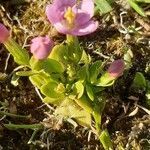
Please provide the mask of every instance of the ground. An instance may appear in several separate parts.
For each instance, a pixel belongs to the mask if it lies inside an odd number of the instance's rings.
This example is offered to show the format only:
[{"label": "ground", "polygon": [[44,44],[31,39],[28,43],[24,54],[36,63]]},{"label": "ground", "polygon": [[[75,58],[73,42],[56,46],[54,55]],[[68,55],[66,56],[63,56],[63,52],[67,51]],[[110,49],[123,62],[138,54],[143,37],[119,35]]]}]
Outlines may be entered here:
[{"label": "ground", "polygon": [[[148,106],[146,104],[145,91],[137,91],[131,88],[131,86],[134,76],[137,71],[141,72],[146,76],[147,80],[150,80],[149,71],[149,66],[145,72],[145,68],[149,65],[150,48],[149,47],[150,27],[148,18],[141,17],[131,9],[125,9],[125,5],[121,5],[121,1],[119,1],[114,6],[114,10],[110,13],[102,16],[96,15],[95,19],[99,21],[99,29],[94,33],[84,37],[80,37],[79,39],[86,52],[89,53],[94,60],[102,59],[106,61],[123,57],[126,52],[130,49],[133,53],[132,62],[132,67],[120,78],[118,80],[115,85],[107,90],[107,103],[103,115],[103,127],[107,127],[114,145],[115,149],[121,150],[121,146],[127,149],[140,150],[150,150],[150,119],[149,115],[144,108],[148,111]],[[8,53],[6,49],[1,44],[0,49],[0,61],[1,65],[0,70],[0,111],[4,110],[11,113],[19,115],[31,115],[25,119],[23,118],[16,118],[0,114],[0,149],[9,150],[21,150],[38,149],[58,150],[62,149],[69,150],[103,150],[99,142],[93,134],[87,129],[79,126],[76,128],[70,124],[56,119],[51,113],[53,108],[50,106],[43,104],[36,90],[26,77],[22,77],[19,81],[18,87],[11,84],[11,79],[13,71],[17,66],[12,57]],[[22,3],[14,4],[8,1],[5,3],[0,1],[0,21],[10,28],[12,32],[12,35],[19,44],[24,45],[28,50],[30,41],[34,36],[47,34],[53,37],[55,43],[63,41],[65,37],[57,33],[54,28],[51,27],[47,20],[44,12],[47,1],[38,0],[38,1],[26,3]],[[29,144],[29,141],[33,132],[32,130],[9,130],[2,125],[9,122],[16,124],[32,124],[42,122],[49,127],[38,131]],[[138,26],[141,30],[126,34],[125,29],[137,28]],[[123,20],[122,25],[120,22],[121,18]],[[120,13],[124,11],[124,15]]]}]

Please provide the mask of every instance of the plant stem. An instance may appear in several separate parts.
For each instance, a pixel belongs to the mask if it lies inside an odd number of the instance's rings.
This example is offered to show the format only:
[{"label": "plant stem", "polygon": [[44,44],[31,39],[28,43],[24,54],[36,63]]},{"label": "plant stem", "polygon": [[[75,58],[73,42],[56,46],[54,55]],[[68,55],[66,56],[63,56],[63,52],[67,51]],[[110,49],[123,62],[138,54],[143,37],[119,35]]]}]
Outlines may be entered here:
[{"label": "plant stem", "polygon": [[13,114],[11,113],[6,112],[2,111],[0,111],[0,115],[5,115],[10,117],[19,118],[29,119],[31,116],[31,115],[26,116]]},{"label": "plant stem", "polygon": [[31,144],[35,136],[38,131],[39,130],[34,130],[34,131],[31,137],[28,142],[28,144]]},{"label": "plant stem", "polygon": [[102,144],[105,150],[113,150],[113,146],[108,132],[106,129],[103,131],[102,131],[99,137],[100,141]]},{"label": "plant stem", "polygon": [[79,43],[78,38],[75,36],[73,36],[68,34],[66,35],[67,43],[73,43],[78,45]]},{"label": "plant stem", "polygon": [[24,124],[23,125],[13,124],[3,124],[4,126],[5,127],[11,130],[23,129],[27,129],[38,130],[43,128],[43,125],[41,124],[32,124],[28,125]]}]

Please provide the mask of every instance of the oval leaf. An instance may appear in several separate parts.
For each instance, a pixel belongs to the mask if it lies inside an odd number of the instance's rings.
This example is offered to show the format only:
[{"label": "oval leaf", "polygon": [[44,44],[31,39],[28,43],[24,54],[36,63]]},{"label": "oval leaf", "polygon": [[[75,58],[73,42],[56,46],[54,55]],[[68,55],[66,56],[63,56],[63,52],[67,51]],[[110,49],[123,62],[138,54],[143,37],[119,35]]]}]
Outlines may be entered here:
[{"label": "oval leaf", "polygon": [[49,59],[41,60],[36,60],[36,59],[32,57],[30,61],[31,66],[33,70],[37,70],[38,71],[43,70],[47,73],[51,74],[52,73],[62,73],[64,70],[63,66],[57,61],[53,59],[47,58]]},{"label": "oval leaf", "polygon": [[63,100],[64,95],[65,94],[61,92],[57,90],[57,89],[59,85],[58,83],[54,82],[49,82],[47,83],[41,87],[41,92],[46,96],[52,98],[62,98]]}]

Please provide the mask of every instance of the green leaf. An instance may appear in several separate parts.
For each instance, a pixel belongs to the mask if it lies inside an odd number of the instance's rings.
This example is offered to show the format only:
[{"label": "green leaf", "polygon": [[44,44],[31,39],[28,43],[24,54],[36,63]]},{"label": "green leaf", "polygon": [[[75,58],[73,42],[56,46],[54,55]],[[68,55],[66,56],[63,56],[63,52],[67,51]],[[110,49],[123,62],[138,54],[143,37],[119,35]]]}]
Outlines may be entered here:
[{"label": "green leaf", "polygon": [[99,138],[105,150],[113,150],[113,148],[111,140],[109,134],[107,130],[103,130],[105,131],[102,131],[101,136],[100,134]]},{"label": "green leaf", "polygon": [[109,13],[108,12],[112,11],[112,8],[109,2],[110,1],[104,0],[95,0],[96,5],[96,9],[101,10],[99,11],[103,14]]},{"label": "green leaf", "polygon": [[150,0],[134,0],[134,1],[142,3],[150,3]]},{"label": "green leaf", "polygon": [[90,85],[86,85],[86,91],[89,98],[93,101],[94,99],[94,95],[92,87]]},{"label": "green leaf", "polygon": [[126,66],[125,64],[126,68],[130,68],[132,64],[132,62],[133,54],[131,50],[130,49],[125,53],[124,58],[124,60],[126,64]]},{"label": "green leaf", "polygon": [[42,88],[40,87],[47,83],[47,81],[51,81],[51,78],[44,73],[43,72],[35,75],[30,76],[29,79],[33,85],[37,87],[38,89]]},{"label": "green leaf", "polygon": [[64,70],[63,66],[57,61],[53,59],[47,58],[49,59],[41,60],[36,60],[33,56],[30,60],[30,63],[33,70],[39,71],[43,70],[47,73],[49,74],[54,73],[62,73]]},{"label": "green leaf", "polygon": [[11,79],[11,84],[15,86],[18,86],[19,84],[19,82],[20,76],[19,76],[15,74],[14,73]]},{"label": "green leaf", "polygon": [[44,103],[52,104],[57,106],[61,104],[60,103],[64,100],[63,99],[55,98],[45,97],[43,100]]},{"label": "green leaf", "polygon": [[131,84],[132,87],[137,89],[141,89],[145,90],[146,88],[146,82],[145,78],[143,74],[139,72],[137,72],[133,81],[132,86]]},{"label": "green leaf", "polygon": [[82,56],[80,60],[81,65],[82,63],[89,64],[91,62],[91,58],[90,55],[86,54],[87,53],[83,50]]},{"label": "green leaf", "polygon": [[96,94],[104,90],[105,88],[106,87],[94,86],[93,85],[93,90],[95,94]]},{"label": "green leaf", "polygon": [[81,59],[83,51],[83,50],[79,44],[78,38],[74,36],[70,35],[67,35],[66,45],[67,44],[66,46],[68,47],[68,57],[71,62],[78,63]]},{"label": "green leaf", "polygon": [[80,99],[74,99],[77,104],[82,108],[89,113],[91,113],[92,115],[93,111],[93,103],[92,102],[87,96],[83,95]]},{"label": "green leaf", "polygon": [[97,80],[96,85],[98,86],[107,87],[108,86],[112,86],[114,84],[115,78],[110,76],[109,73],[105,72],[107,73],[105,73]]},{"label": "green leaf", "polygon": [[97,78],[100,73],[100,72],[102,69],[101,64],[102,66],[102,61],[98,61],[94,62],[91,66],[89,71],[90,73],[90,81],[92,84],[96,82],[97,80]]},{"label": "green leaf", "polygon": [[16,72],[16,75],[21,76],[29,76],[34,75],[39,73],[35,71],[30,71],[32,70],[28,71],[20,71]]},{"label": "green leaf", "polygon": [[101,115],[102,115],[102,113],[105,107],[106,103],[106,97],[103,95],[97,95],[97,96],[94,100],[94,106],[93,104],[94,111]]},{"label": "green leaf", "polygon": [[141,15],[141,16],[146,17],[144,10],[133,0],[127,0],[130,5],[135,11]]},{"label": "green leaf", "polygon": [[40,89],[43,94],[48,97],[56,99],[56,98],[61,99],[65,98],[64,97],[64,91],[60,91],[59,88],[59,84],[55,82],[49,82],[45,84],[40,88],[42,89]]},{"label": "green leaf", "polygon": [[149,90],[146,94],[146,103],[149,109],[150,107],[150,92]]},{"label": "green leaf", "polygon": [[84,66],[80,68],[81,69],[77,72],[77,76],[80,81],[83,82],[86,80],[86,74],[87,76],[86,71],[87,69],[85,68],[87,68],[84,64]]},{"label": "green leaf", "polygon": [[19,45],[12,39],[8,39],[10,40],[6,40],[8,41],[4,43],[5,46],[9,52],[13,55],[15,62],[21,65],[29,65],[29,56],[28,52]]},{"label": "green leaf", "polygon": [[73,100],[67,99],[65,99],[61,104],[60,106],[56,108],[55,112],[55,116],[56,115],[66,118],[72,118],[76,120],[77,122],[78,123],[83,126],[90,127],[91,125],[91,115],[86,111],[82,109],[77,105],[76,104]]},{"label": "green leaf", "polygon": [[93,104],[94,102],[93,107],[93,113],[92,114],[95,121],[95,126],[98,133],[102,132],[101,131],[100,126],[101,128],[101,121],[102,113],[105,107],[106,102],[106,98],[102,95],[97,95],[96,99],[95,97]]},{"label": "green leaf", "polygon": [[75,83],[75,93],[77,93],[78,97],[77,95],[78,98],[82,97],[82,96],[84,92],[84,87],[82,82],[80,81],[79,81]]},{"label": "green leaf", "polygon": [[60,44],[61,45],[56,45],[52,50],[49,56],[49,58],[53,59],[63,64],[66,64],[68,60],[67,61],[68,55],[68,49],[66,45]]}]

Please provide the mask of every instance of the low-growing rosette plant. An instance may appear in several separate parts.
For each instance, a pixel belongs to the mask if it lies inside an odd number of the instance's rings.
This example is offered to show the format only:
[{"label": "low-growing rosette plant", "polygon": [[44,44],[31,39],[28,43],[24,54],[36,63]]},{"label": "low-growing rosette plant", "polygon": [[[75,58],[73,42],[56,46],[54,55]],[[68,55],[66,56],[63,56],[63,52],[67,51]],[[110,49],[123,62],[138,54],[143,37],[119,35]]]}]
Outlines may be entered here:
[{"label": "low-growing rosette plant", "polygon": [[[46,8],[46,14],[48,19],[56,29],[60,33],[66,34],[67,39],[62,43],[55,45],[53,41],[47,36],[40,36],[35,38],[31,41],[30,52],[34,55],[30,57],[28,51],[22,48],[9,36],[9,32],[1,23],[0,32],[5,33],[0,35],[0,42],[4,44],[8,50],[13,56],[15,61],[22,66],[22,70],[17,71],[16,74],[18,76],[28,76],[33,85],[38,88],[43,96],[43,102],[51,104],[55,106],[54,114],[58,117],[66,119],[73,119],[80,125],[88,127],[95,131],[103,146],[106,150],[113,149],[108,133],[106,129],[101,129],[101,119],[102,113],[106,103],[105,96],[105,88],[114,84],[115,80],[122,75],[125,67],[124,61],[120,59],[115,61],[111,63],[109,68],[105,71],[104,64],[101,60],[93,61],[91,57],[84,51],[83,47],[81,47],[79,42],[77,36],[85,35],[93,32],[97,29],[98,25],[97,21],[93,21],[94,9],[94,2],[91,0],[82,0],[80,3],[75,0],[54,0],[52,4],[49,4]],[[95,123],[93,124],[93,118]]]}]

